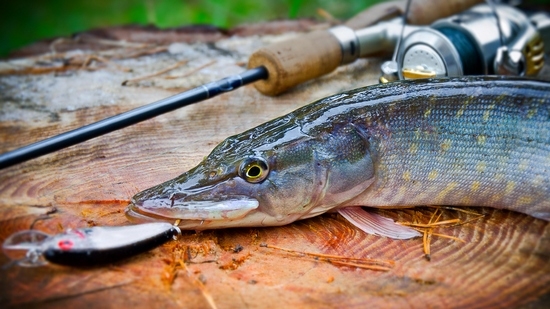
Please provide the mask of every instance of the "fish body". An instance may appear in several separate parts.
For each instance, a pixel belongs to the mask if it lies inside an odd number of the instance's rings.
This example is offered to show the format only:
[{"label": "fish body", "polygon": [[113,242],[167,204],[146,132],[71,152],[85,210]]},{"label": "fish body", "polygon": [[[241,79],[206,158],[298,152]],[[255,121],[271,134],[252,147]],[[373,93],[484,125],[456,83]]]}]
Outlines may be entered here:
[{"label": "fish body", "polygon": [[223,141],[199,165],[176,178],[136,194],[127,210],[130,220],[141,221],[182,219],[179,227],[193,229],[281,225],[318,215],[331,210],[342,210],[357,206],[380,207],[410,207],[423,205],[484,206],[516,211],[550,221],[550,83],[530,80],[490,77],[459,78],[403,81],[366,87],[327,97]]}]

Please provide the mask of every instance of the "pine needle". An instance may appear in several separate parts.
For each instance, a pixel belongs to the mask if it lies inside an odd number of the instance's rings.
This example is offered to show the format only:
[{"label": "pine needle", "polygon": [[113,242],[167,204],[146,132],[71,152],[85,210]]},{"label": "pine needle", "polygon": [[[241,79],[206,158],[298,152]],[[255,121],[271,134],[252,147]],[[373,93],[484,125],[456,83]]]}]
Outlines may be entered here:
[{"label": "pine needle", "polygon": [[[431,260],[431,240],[432,236],[436,236],[466,243],[465,241],[457,237],[434,232],[435,229],[441,227],[452,227],[465,224],[481,218],[484,216],[478,213],[458,208],[450,207],[428,206],[435,209],[431,215],[427,223],[420,223],[419,217],[415,210],[413,214],[412,222],[396,222],[402,225],[409,226],[424,234],[422,236],[423,249],[425,258],[429,261]],[[440,221],[443,214],[442,209],[454,210],[460,212],[470,215],[474,215],[474,217],[466,220],[459,219],[459,218],[444,220]]]},{"label": "pine needle", "polygon": [[322,261],[336,265],[361,268],[366,269],[380,271],[389,271],[395,265],[394,261],[390,260],[373,259],[350,257],[341,256],[337,255],[333,255],[318,253],[299,251],[266,244],[261,244],[260,247],[274,249],[287,252],[301,256],[301,257],[308,256],[312,258],[317,261]]}]

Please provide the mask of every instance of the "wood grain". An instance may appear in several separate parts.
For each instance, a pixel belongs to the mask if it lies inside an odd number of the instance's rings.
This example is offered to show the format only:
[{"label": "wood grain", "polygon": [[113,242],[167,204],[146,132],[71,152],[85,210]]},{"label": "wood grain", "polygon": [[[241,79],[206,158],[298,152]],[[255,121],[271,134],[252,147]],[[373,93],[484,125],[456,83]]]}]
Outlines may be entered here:
[{"label": "wood grain", "polygon": [[[211,308],[213,303],[219,308],[273,308],[288,307],[311,308],[426,308],[543,308],[550,303],[550,224],[518,213],[477,208],[471,210],[485,214],[483,218],[459,226],[437,229],[439,233],[461,238],[465,243],[433,236],[430,262],[424,258],[421,239],[398,241],[364,234],[337,215],[329,214],[277,228],[248,228],[184,233],[183,237],[144,254],[105,267],[80,269],[52,265],[38,268],[13,267],[0,270],[0,302],[3,307],[31,307],[50,308],[67,307],[112,308],[116,307]],[[0,241],[35,222],[34,228],[50,233],[78,227],[128,224],[123,214],[128,199],[137,192],[175,176],[192,167],[218,143],[225,138],[330,94],[376,82],[380,60],[369,58],[341,68],[331,74],[276,98],[262,96],[250,86],[34,160],[0,171]],[[296,34],[222,38],[213,45],[180,43],[166,46],[171,51],[132,59],[112,60],[119,65],[132,68],[132,72],[125,72],[109,64],[95,64],[94,70],[70,70],[62,74],[0,75],[0,151],[6,151],[156,100],[242,70],[248,55],[258,47]],[[336,266],[326,262],[262,247],[263,243],[295,250],[364,258],[395,260],[395,266],[387,272]],[[159,76],[122,87],[122,81],[153,73],[186,59],[193,60],[170,74],[183,74],[211,61],[216,63],[190,76],[175,80]],[[414,216],[428,221],[433,209],[383,211],[388,216],[408,221]],[[467,220],[476,216],[449,210],[442,219],[459,218]],[[47,220],[35,220],[54,210]],[[7,257],[1,256],[0,264],[8,263]],[[550,76],[546,68],[543,78]]]}]

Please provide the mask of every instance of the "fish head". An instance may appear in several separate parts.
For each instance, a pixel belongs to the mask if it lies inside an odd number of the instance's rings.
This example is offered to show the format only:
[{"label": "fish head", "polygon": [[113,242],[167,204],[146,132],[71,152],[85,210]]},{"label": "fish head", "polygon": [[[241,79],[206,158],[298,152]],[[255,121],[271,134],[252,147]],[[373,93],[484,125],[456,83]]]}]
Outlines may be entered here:
[{"label": "fish head", "polygon": [[197,166],[175,178],[138,193],[132,199],[126,213],[131,221],[173,221],[180,219],[179,227],[190,229],[206,229],[247,226],[265,226],[282,225],[299,219],[313,204],[319,188],[319,182],[324,182],[315,161],[311,139],[294,128],[287,129],[283,135],[275,137],[269,133],[269,129],[264,128],[260,131],[254,130],[227,139],[219,145]]},{"label": "fish head", "polygon": [[131,221],[174,221],[179,219],[181,228],[198,230],[230,227],[273,226],[282,225],[323,213],[345,200],[352,198],[369,185],[372,177],[372,162],[368,152],[368,145],[353,127],[342,127],[338,129],[323,130],[318,134],[305,134],[301,125],[292,122],[290,118],[280,118],[264,125],[227,139],[220,144],[197,166],[173,179],[134,195],[126,213]]}]

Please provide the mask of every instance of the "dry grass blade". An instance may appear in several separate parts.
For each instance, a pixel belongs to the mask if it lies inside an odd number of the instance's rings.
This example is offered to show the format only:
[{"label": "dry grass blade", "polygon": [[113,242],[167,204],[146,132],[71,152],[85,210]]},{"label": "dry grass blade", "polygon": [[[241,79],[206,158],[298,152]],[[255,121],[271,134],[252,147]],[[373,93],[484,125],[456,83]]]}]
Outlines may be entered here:
[{"label": "dry grass blade", "polygon": [[92,43],[100,45],[111,46],[126,48],[143,48],[147,46],[147,44],[130,42],[127,41],[113,40],[101,38],[89,38],[85,39],[78,35],[73,38],[68,38],[64,37],[58,38],[51,42],[49,46],[50,51],[54,54],[58,53],[57,52],[56,47],[63,44],[68,43],[72,43],[85,40]]},{"label": "dry grass blade", "polygon": [[189,279],[191,279],[194,286],[198,288],[211,309],[217,309],[217,306],[213,298],[207,289],[202,281],[193,277],[191,272],[185,263],[188,262],[187,252],[179,252],[179,257],[177,257],[178,254],[174,253],[169,263],[165,268],[165,273],[162,279],[167,285],[168,287],[171,286],[178,275],[178,270],[183,270]]},{"label": "dry grass blade", "polygon": [[[465,224],[481,218],[483,215],[478,213],[458,208],[450,207],[428,206],[435,209],[427,223],[420,223],[420,217],[415,210],[412,222],[396,222],[399,224],[412,227],[423,234],[422,241],[424,254],[427,260],[431,260],[431,252],[430,245],[432,236],[436,236],[446,238],[465,243],[465,241],[457,237],[438,233],[434,233],[434,230],[439,227],[451,227]],[[443,209],[455,210],[469,215],[473,215],[475,217],[465,220],[460,219],[458,218],[439,221],[443,215]]]},{"label": "dry grass blade", "polygon": [[423,244],[424,254],[427,260],[430,261],[431,259],[430,245],[430,241],[431,237],[429,237],[430,235],[430,229],[423,231]]},{"label": "dry grass blade", "polygon": [[95,38],[92,40],[96,43],[103,45],[120,47],[129,48],[144,48],[148,46],[148,44],[144,43],[138,43],[125,41],[117,40],[103,39],[99,38]]},{"label": "dry grass blade", "polygon": [[129,54],[121,54],[113,56],[113,58],[121,59],[134,58],[140,57],[143,56],[150,55],[162,52],[166,52],[168,50],[168,46],[155,46],[157,47],[149,48],[151,47],[141,49]]},{"label": "dry grass blade", "polygon": [[182,60],[184,61],[180,61],[173,65],[161,70],[154,73],[142,76],[127,80],[123,81],[122,84],[123,86],[133,82],[135,82],[147,79],[161,75],[177,68],[188,63],[190,61],[188,60]]},{"label": "dry grass blade", "polygon": [[326,262],[336,265],[342,266],[353,267],[371,270],[380,271],[387,271],[391,270],[392,267],[388,267],[375,265],[367,265],[359,263],[348,262],[336,260],[327,259]]},{"label": "dry grass blade", "polygon": [[432,228],[438,226],[448,225],[452,224],[463,223],[460,219],[449,219],[451,220],[447,220],[436,222],[425,224],[419,223],[399,222],[398,223],[398,224],[419,228]]},{"label": "dry grass blade", "polygon": [[180,75],[174,75],[166,76],[165,79],[174,79],[183,78],[191,75],[203,69],[216,63],[218,61],[214,60],[213,60],[188,72],[184,74]]},{"label": "dry grass blade", "polygon": [[433,236],[436,236],[444,238],[453,239],[451,240],[459,241],[463,243],[466,243],[466,241],[457,237],[452,236],[438,233],[432,233]]},{"label": "dry grass blade", "polygon": [[92,69],[88,67],[92,62],[93,61],[101,62],[115,66],[118,69],[125,72],[131,72],[131,69],[121,66],[103,57],[96,55],[88,55],[83,62],[81,66],[81,69]]},{"label": "dry grass blade", "polygon": [[388,271],[392,269],[396,262],[389,260],[361,258],[340,256],[336,255],[332,255],[294,250],[271,245],[265,244],[261,244],[260,247],[268,248],[282,251],[294,254],[302,257],[307,256],[312,258],[317,261],[324,261],[336,265],[361,268],[366,269],[380,271]]},{"label": "dry grass blade", "polygon": [[62,72],[72,70],[82,70],[80,69],[95,70],[88,65],[93,61],[95,61],[111,65],[122,71],[127,72],[132,70],[117,64],[111,60],[120,59],[126,59],[135,58],[167,51],[169,46],[157,46],[146,44],[121,41],[98,39],[92,41],[98,44],[114,46],[119,48],[97,51],[91,53],[77,54],[70,52],[57,52],[56,47],[65,43],[75,41],[74,39],[60,38],[53,41],[50,45],[50,53],[40,55],[26,58],[26,63],[12,63],[0,69],[0,75],[17,74],[44,74],[54,72]]},{"label": "dry grass blade", "polygon": [[340,21],[327,11],[321,8],[317,8],[317,14],[325,20],[332,24],[336,24],[340,23]]},{"label": "dry grass blade", "polygon": [[449,206],[426,206],[424,207],[430,208],[441,209],[452,210],[463,213],[478,216],[483,216],[483,215],[477,212],[468,210],[461,208]]},{"label": "dry grass blade", "polygon": [[[213,298],[204,285],[201,281],[197,279],[193,279],[193,283],[198,287],[206,301],[212,309],[217,309],[217,307],[213,299]],[[183,259],[183,258],[180,257],[177,261],[181,268],[186,272],[188,277],[191,278],[191,273],[187,267]]]}]

